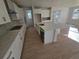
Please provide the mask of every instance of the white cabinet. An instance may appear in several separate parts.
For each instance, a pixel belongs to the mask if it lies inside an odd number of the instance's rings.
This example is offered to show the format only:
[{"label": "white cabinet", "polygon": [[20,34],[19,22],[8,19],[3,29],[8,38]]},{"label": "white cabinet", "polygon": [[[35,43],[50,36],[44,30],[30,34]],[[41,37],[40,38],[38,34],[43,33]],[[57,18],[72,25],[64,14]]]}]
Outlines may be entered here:
[{"label": "white cabinet", "polygon": [[16,59],[16,57],[14,53],[13,46],[11,46],[7,52],[4,58],[2,59]]},{"label": "white cabinet", "polygon": [[16,16],[18,20],[21,19],[25,18],[24,17],[24,15],[23,8],[18,7],[15,3],[13,3],[15,12],[16,12]]},{"label": "white cabinet", "polygon": [[14,47],[13,48],[14,53],[15,57],[15,59],[20,59],[23,46],[24,40],[25,29],[26,30],[25,28],[27,27],[23,26],[17,36],[14,43],[13,44]]},{"label": "white cabinet", "polygon": [[2,24],[7,23],[11,21],[8,14],[4,1],[5,0],[0,0],[0,24]]},{"label": "white cabinet", "polygon": [[19,36],[20,35],[18,35],[9,49],[3,59],[12,59],[12,58],[16,59],[20,59],[19,48],[19,42],[20,44],[19,40],[20,42]]},{"label": "white cabinet", "polygon": [[37,14],[41,14],[41,9],[34,9],[34,13]]},{"label": "white cabinet", "polygon": [[41,14],[42,19],[43,18],[48,17],[50,17],[50,11],[52,10],[48,9],[34,9],[34,13],[37,14]]},{"label": "white cabinet", "polygon": [[53,37],[54,39],[53,35],[54,37],[53,31],[54,30],[50,31],[45,31],[44,34],[44,44],[48,44],[53,42]]},{"label": "white cabinet", "polygon": [[50,17],[50,10],[48,9],[44,9],[46,10],[41,10],[41,16],[42,18],[49,17]]},{"label": "white cabinet", "polygon": [[20,31],[17,35],[14,41],[9,49],[5,55],[3,59],[20,59],[22,51],[24,40],[24,36],[26,28],[25,24],[21,29]]},{"label": "white cabinet", "polygon": [[18,53],[20,53],[19,49],[20,37],[18,34],[14,42],[12,48],[14,56],[15,54],[15,59],[20,59],[20,54]]},{"label": "white cabinet", "polygon": [[12,0],[6,0],[7,4],[8,4],[8,8],[13,11],[14,11],[14,6]]},{"label": "white cabinet", "polygon": [[20,8],[14,3],[13,2],[15,13],[16,11],[16,15],[17,19],[21,18],[19,16],[19,12]]}]

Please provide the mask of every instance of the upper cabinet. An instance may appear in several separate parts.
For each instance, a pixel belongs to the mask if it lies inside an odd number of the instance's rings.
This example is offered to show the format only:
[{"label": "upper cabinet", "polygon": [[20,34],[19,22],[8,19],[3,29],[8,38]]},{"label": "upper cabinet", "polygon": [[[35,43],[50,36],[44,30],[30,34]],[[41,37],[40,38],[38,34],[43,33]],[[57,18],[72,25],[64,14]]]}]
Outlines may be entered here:
[{"label": "upper cabinet", "polygon": [[0,0],[0,24],[4,24],[10,22],[11,21],[8,14],[4,1],[5,0]]},{"label": "upper cabinet", "polygon": [[15,3],[13,3],[15,12],[16,12],[16,16],[17,20],[22,19],[23,19],[24,13],[23,12],[23,8],[18,7]]},{"label": "upper cabinet", "polygon": [[41,14],[41,9],[34,9],[34,13],[37,14]]},{"label": "upper cabinet", "polygon": [[41,10],[41,17],[43,18],[50,17],[50,10],[48,9],[43,9],[45,10]]},{"label": "upper cabinet", "polygon": [[50,11],[52,10],[48,9],[34,9],[34,13],[37,14],[41,14],[41,18],[51,17],[50,16]]},{"label": "upper cabinet", "polygon": [[6,2],[9,12],[14,11],[14,8],[13,1],[9,0],[6,0]]},{"label": "upper cabinet", "polygon": [[10,0],[6,0],[6,6],[10,17],[12,21],[15,20],[24,19],[22,18],[23,16],[23,8],[18,7],[18,6],[14,1]]}]

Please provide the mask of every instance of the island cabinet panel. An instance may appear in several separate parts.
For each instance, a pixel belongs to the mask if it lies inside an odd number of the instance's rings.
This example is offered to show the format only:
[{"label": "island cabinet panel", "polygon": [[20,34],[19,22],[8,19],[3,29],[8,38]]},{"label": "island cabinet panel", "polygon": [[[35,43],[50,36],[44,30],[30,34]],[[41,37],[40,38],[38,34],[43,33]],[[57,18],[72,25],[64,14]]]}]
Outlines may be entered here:
[{"label": "island cabinet panel", "polygon": [[53,35],[54,37],[53,31],[46,31],[44,37],[44,44],[52,43],[54,39],[52,38],[54,38]]},{"label": "island cabinet panel", "polygon": [[19,49],[21,45],[20,42],[21,44],[20,40],[20,36],[18,34],[17,36],[13,43],[9,49],[7,53],[3,59],[20,59],[21,53],[21,49]]},{"label": "island cabinet panel", "polygon": [[3,56],[3,59],[10,59],[14,58],[15,59],[15,55],[13,54],[14,50],[13,52],[11,47],[7,52],[4,58]]},{"label": "island cabinet panel", "polygon": [[26,29],[26,26],[25,25],[23,26],[22,27],[19,31],[15,39],[14,40],[14,41],[7,52],[3,58],[4,59],[20,59],[21,57],[22,50],[23,46],[25,33]]}]

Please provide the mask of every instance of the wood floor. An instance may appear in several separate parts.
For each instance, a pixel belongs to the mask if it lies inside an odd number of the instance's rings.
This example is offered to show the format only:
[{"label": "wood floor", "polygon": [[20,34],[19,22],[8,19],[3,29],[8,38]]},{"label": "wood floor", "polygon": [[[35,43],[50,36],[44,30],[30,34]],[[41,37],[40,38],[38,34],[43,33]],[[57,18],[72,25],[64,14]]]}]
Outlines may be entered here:
[{"label": "wood floor", "polygon": [[26,38],[25,39],[23,51],[22,55],[22,59],[79,59],[79,43],[76,42],[70,39],[69,39],[66,37],[62,35],[60,36],[58,36],[58,41],[51,44],[45,45],[43,44],[40,38],[40,37],[34,27],[30,27],[32,28],[27,29]]}]

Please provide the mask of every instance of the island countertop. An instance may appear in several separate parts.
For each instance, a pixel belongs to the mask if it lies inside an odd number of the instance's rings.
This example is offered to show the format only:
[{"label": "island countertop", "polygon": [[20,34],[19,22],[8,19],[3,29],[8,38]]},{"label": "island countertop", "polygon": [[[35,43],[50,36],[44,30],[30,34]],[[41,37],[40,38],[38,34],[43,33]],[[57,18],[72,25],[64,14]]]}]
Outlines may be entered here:
[{"label": "island countertop", "polygon": [[[36,24],[43,29],[45,31],[52,31],[54,28],[54,26],[52,22],[44,22]],[[45,24],[43,26],[39,25],[41,24]]]},{"label": "island countertop", "polygon": [[4,56],[7,52],[10,47],[14,41],[19,31],[20,30],[13,30],[15,31],[10,31],[6,34],[0,38],[0,59],[3,59]]},{"label": "island countertop", "polygon": [[[51,21],[49,22],[43,22],[36,24],[43,29],[45,30],[43,31],[52,31],[57,29],[61,27],[61,24],[56,24]],[[39,25],[41,24],[45,24],[43,26]]]},{"label": "island countertop", "polygon": [[[22,27],[20,29],[16,30],[10,30],[6,33],[4,35],[0,36],[0,59],[4,59],[3,58],[7,52],[8,50],[11,46],[17,36],[20,31],[20,30],[23,26],[22,24]],[[14,27],[13,25],[10,29]],[[15,26],[19,26],[21,25],[17,25]]]}]

